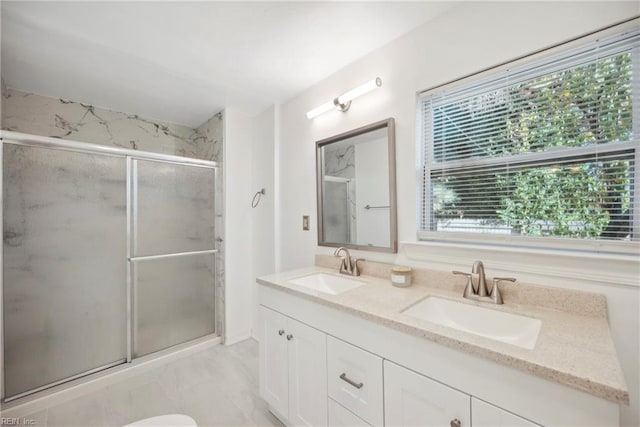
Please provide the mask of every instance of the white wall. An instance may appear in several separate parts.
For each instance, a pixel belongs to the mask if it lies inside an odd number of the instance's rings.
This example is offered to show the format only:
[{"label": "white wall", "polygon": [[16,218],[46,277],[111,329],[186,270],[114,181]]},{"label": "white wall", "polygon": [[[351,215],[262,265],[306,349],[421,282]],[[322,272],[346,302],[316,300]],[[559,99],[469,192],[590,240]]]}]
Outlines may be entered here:
[{"label": "white wall", "polygon": [[[330,253],[330,249],[316,247],[316,232],[303,232],[299,226],[301,214],[309,214],[313,218],[311,227],[316,227],[315,170],[315,141],[389,117],[396,118],[398,227],[400,241],[415,241],[417,225],[416,212],[416,92],[595,30],[638,14],[640,7],[636,2],[506,2],[488,3],[470,2],[456,7],[446,14],[362,58],[281,106],[277,177],[281,196],[278,202],[279,233],[276,237],[280,269],[285,270],[312,264],[316,253]],[[640,293],[637,284],[616,284],[614,273],[608,281],[606,266],[603,271],[605,278],[580,280],[577,275],[565,280],[561,268],[554,277],[529,273],[518,278],[522,281],[541,282],[550,286],[570,287],[605,294],[608,300],[612,333],[630,391],[632,405],[621,409],[623,425],[640,425],[639,406],[639,319]],[[376,76],[380,76],[384,82],[381,89],[355,100],[347,113],[329,112],[310,121],[306,119],[305,112]],[[388,262],[407,262],[407,256],[402,252],[397,255],[361,252],[358,256]],[[452,265],[415,260],[409,260],[413,265],[450,270]],[[467,253],[457,261],[460,268],[469,267],[474,258],[482,255]],[[545,265],[531,265],[528,271],[544,270]],[[505,254],[502,261],[508,264],[511,254]],[[429,259],[429,249],[435,253],[438,249],[428,248],[424,259]]]},{"label": "white wall", "polygon": [[[297,225],[303,212],[316,216],[315,183],[315,141],[388,117],[396,117],[398,207],[400,240],[415,240],[416,222],[416,146],[416,92],[454,79],[594,30],[640,13],[635,2],[503,2],[489,3],[471,2],[462,5],[389,44],[371,53],[282,105],[280,124],[280,178],[282,192],[281,253],[283,269],[312,263],[316,251],[315,234],[302,232]],[[333,111],[308,121],[305,116],[307,111],[343,92],[375,77],[382,76],[383,87],[354,101],[348,113]]]},{"label": "white wall", "polygon": [[[225,238],[226,306],[226,344],[230,345],[254,335],[253,331],[257,331],[257,286],[254,278],[275,272],[275,204],[276,196],[274,164],[277,107],[271,107],[255,117],[251,117],[235,109],[227,108],[224,113],[225,127],[224,145],[225,207],[226,234]],[[256,209],[251,207],[252,198],[262,188],[266,189]]]},{"label": "white wall", "polygon": [[254,279],[252,275],[253,244],[251,203],[252,191],[252,118],[235,109],[229,108],[224,111],[224,159],[223,164],[225,188],[225,275],[225,338],[228,345],[238,342],[251,336],[252,322],[252,308],[253,298],[252,294]]},{"label": "white wall", "polygon": [[[254,278],[275,272],[275,222],[274,211],[275,205],[274,156],[275,128],[275,117],[276,111],[275,107],[271,107],[253,119],[252,134],[252,166],[251,191],[253,195],[263,187],[265,192],[256,208],[251,211],[253,235],[252,250],[253,268],[252,277]],[[253,324],[253,331],[254,337],[258,329],[256,323],[258,319],[257,286],[254,279],[252,284]]]}]

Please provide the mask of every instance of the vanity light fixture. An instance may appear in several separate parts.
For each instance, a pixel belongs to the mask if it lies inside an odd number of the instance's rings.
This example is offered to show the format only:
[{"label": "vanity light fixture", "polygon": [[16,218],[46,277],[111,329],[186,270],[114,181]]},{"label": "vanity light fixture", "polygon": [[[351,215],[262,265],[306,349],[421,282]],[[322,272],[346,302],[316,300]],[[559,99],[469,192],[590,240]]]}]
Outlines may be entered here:
[{"label": "vanity light fixture", "polygon": [[306,113],[307,118],[311,119],[335,108],[340,111],[345,112],[349,109],[352,100],[358,97],[382,86],[382,81],[380,77],[376,77],[376,78],[366,83],[346,92],[330,101],[323,104],[311,110]]}]

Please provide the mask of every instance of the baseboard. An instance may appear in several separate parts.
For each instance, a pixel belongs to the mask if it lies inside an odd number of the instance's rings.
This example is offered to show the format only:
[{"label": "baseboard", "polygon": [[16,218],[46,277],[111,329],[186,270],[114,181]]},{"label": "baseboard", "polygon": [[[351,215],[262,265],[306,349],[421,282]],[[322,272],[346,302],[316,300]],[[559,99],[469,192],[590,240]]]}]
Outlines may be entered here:
[{"label": "baseboard", "polygon": [[225,345],[229,346],[248,339],[253,337],[252,332],[251,330],[247,330],[231,335],[227,335],[225,336],[224,345]]}]

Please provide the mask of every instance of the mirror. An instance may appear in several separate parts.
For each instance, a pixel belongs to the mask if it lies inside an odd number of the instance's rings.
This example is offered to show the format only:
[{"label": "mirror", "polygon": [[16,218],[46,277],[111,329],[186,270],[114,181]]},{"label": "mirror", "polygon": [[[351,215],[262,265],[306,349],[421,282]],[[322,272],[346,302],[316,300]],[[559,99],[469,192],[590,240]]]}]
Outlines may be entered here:
[{"label": "mirror", "polygon": [[318,245],[336,247],[342,246],[356,249],[397,253],[396,189],[395,178],[395,123],[393,117],[350,131],[317,142]]}]

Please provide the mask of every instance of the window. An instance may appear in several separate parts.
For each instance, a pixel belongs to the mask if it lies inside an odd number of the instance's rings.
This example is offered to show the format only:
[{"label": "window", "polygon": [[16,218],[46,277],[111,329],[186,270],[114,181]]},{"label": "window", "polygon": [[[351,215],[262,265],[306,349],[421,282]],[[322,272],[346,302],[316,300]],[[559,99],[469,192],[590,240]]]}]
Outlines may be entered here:
[{"label": "window", "polygon": [[639,195],[634,182],[639,174],[640,144],[639,130],[640,32],[636,31],[594,43],[479,80],[461,82],[443,90],[426,91],[421,98],[422,132],[420,138],[422,164],[419,237],[423,239],[435,236],[458,237],[473,236],[494,239],[520,237],[554,237],[572,241],[578,239],[626,241],[638,240]]}]

